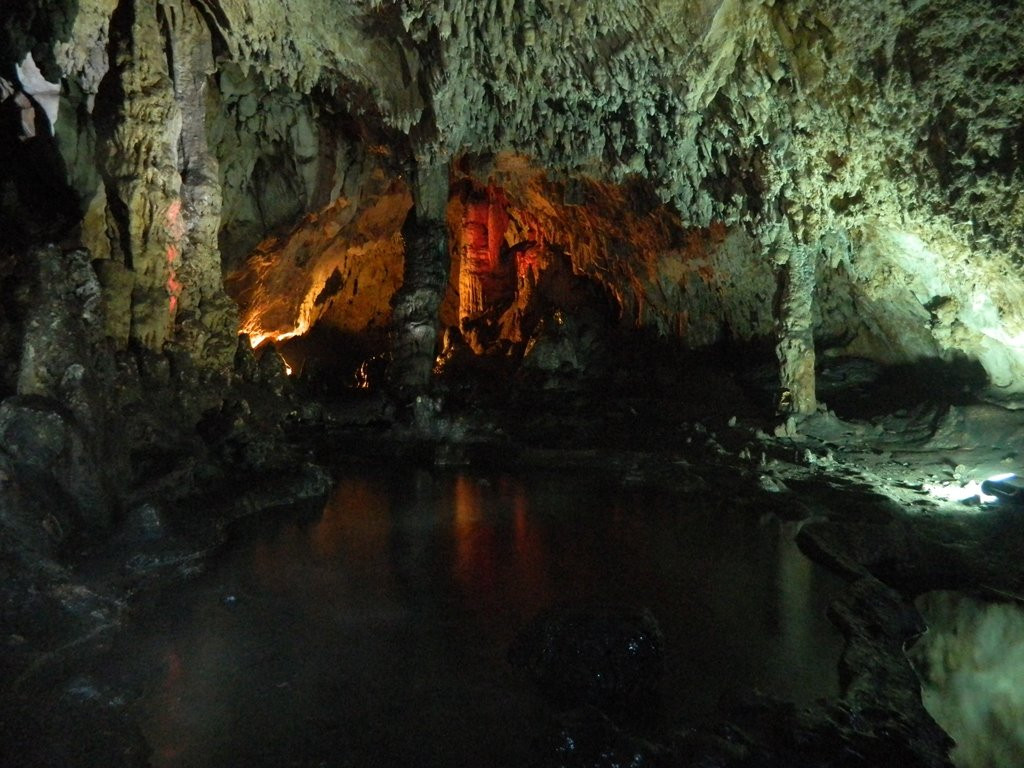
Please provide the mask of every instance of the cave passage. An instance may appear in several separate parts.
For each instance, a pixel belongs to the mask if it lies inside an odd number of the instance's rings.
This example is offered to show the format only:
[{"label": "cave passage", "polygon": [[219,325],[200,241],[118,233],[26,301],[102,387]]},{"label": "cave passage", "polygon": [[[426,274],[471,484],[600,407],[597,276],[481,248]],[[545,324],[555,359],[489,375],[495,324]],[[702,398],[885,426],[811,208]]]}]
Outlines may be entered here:
[{"label": "cave passage", "polygon": [[841,638],[825,617],[825,606],[842,582],[801,555],[792,540],[794,529],[775,521],[765,526],[698,493],[685,500],[648,488],[627,489],[587,473],[455,473],[404,468],[390,470],[346,468],[322,513],[280,515],[242,523],[234,543],[205,577],[148,608],[111,656],[120,661],[90,680],[101,689],[110,683],[103,675],[125,675],[145,690],[139,718],[156,767],[313,764],[450,766],[459,765],[513,766],[527,764],[535,735],[543,731],[543,703],[524,674],[508,664],[507,649],[537,613],[556,605],[647,605],[664,633],[663,712],[654,712],[646,730],[715,712],[720,698],[734,699],[755,690],[800,703],[835,695]]},{"label": "cave passage", "polygon": [[0,0],[0,767],[406,766],[1016,768],[1024,764],[1024,559],[1024,0],[768,0]]}]

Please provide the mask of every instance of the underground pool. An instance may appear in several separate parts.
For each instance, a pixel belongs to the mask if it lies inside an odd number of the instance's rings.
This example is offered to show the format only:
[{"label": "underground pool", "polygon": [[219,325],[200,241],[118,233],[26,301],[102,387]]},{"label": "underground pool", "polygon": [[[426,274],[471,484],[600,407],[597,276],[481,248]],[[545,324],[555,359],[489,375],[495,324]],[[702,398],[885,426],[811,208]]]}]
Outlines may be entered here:
[{"label": "underground pool", "polygon": [[141,613],[110,654],[110,668],[95,673],[135,691],[135,710],[155,766],[511,766],[529,763],[534,738],[550,713],[529,680],[508,662],[508,649],[524,626],[540,613],[558,606],[619,605],[649,609],[664,633],[665,672],[657,708],[665,725],[713,715],[723,701],[758,691],[801,704],[838,694],[836,664],[843,642],[825,616],[825,607],[841,581],[803,557],[792,540],[796,527],[769,516],[756,516],[646,487],[627,487],[590,472],[475,473],[426,469],[343,470],[322,512],[282,510],[237,524],[228,545],[198,580],[167,591]]}]

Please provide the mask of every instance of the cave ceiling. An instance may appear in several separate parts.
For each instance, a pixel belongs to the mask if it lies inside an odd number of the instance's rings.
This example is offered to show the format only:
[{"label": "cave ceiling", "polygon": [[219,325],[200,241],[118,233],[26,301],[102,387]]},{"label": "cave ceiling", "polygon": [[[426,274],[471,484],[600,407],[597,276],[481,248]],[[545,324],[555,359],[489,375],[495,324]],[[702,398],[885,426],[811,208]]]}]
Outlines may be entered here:
[{"label": "cave ceiling", "polygon": [[[538,169],[550,183],[631,184],[640,179],[684,228],[723,228],[744,240],[755,283],[798,248],[814,252],[818,275],[817,337],[842,338],[843,350],[891,362],[962,353],[981,362],[995,386],[1024,390],[1024,171],[1024,6],[990,0],[819,2],[789,0],[47,0],[5,4],[5,73],[30,52],[48,79],[64,83],[56,136],[86,213],[82,237],[96,257],[132,264],[133,320],[128,331],[152,346],[164,341],[140,293],[181,295],[177,311],[194,310],[211,328],[231,325],[220,302],[222,272],[238,267],[274,227],[294,227],[315,211],[372,209],[359,192],[379,189],[381,172],[398,182],[413,168],[442,166],[508,190],[514,206],[536,197]],[[636,248],[638,263],[612,292],[639,291],[624,303],[645,304],[672,279],[634,279],[658,271],[663,255]],[[181,199],[183,220],[154,237],[152,225]],[[726,305],[730,277],[708,286]],[[764,328],[763,313],[753,312],[749,336]],[[334,231],[351,230],[345,213]],[[664,278],[680,271],[670,257]]]}]

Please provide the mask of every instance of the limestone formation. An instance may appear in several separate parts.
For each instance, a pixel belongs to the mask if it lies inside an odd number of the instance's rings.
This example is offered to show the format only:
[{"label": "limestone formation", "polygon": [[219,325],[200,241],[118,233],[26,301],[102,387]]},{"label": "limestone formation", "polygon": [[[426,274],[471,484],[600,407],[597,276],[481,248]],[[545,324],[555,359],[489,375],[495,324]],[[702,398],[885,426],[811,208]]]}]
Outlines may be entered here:
[{"label": "limestone formation", "polygon": [[394,298],[392,359],[389,374],[389,385],[401,400],[411,400],[427,391],[437,351],[439,309],[448,280],[448,239],[445,218],[449,184],[447,167],[435,165],[415,169],[412,178],[413,205],[403,225],[402,234],[405,246],[403,282]]},{"label": "limestone formation", "polygon": [[243,266],[228,276],[227,287],[242,309],[240,328],[256,346],[267,340],[284,340],[302,334],[320,322],[344,333],[357,335],[389,329],[391,322],[390,304],[403,278],[403,247],[400,225],[413,204],[406,186],[371,168],[370,178],[364,179],[358,198],[340,197],[318,212],[309,215],[291,231],[265,239],[254,250]]},{"label": "limestone formation", "polygon": [[[361,195],[363,159],[384,147],[382,169],[396,181],[410,166],[459,168],[483,187],[495,181],[486,160],[509,152],[547,178],[629,186],[641,177],[681,231],[725,227],[727,246],[712,248],[704,272],[712,291],[693,290],[691,271],[664,242],[639,265],[635,248],[625,257],[600,236],[589,253],[576,250],[594,209],[582,204],[558,213],[575,271],[600,279],[621,301],[624,317],[697,347],[731,333],[740,338],[771,335],[771,304],[814,270],[812,321],[795,321],[785,298],[774,321],[784,368],[803,368],[804,374],[783,373],[782,390],[809,374],[813,346],[890,362],[961,355],[982,362],[994,386],[1009,394],[1024,389],[1021,170],[1020,30],[1024,11],[1014,4],[947,1],[906,5],[880,0],[860,4],[721,0],[358,0],[229,1],[229,0],[13,2],[5,13],[4,70],[9,83],[30,50],[46,78],[63,83],[55,137],[84,214],[79,239],[101,260],[110,335],[156,350],[174,338],[211,366],[228,360],[236,325],[220,283],[271,230],[287,231],[313,211]],[[771,277],[791,241],[808,259]],[[517,203],[540,220],[552,216],[535,198]],[[758,287],[732,296],[724,286]],[[796,410],[807,410],[814,398],[802,396]]]}]

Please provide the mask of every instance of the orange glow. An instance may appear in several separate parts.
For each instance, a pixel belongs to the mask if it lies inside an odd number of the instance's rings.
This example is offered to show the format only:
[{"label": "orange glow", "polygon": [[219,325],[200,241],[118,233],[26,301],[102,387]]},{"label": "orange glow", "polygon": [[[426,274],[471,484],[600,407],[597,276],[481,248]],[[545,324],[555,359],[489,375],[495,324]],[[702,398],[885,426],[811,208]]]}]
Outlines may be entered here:
[{"label": "orange glow", "polygon": [[355,375],[356,381],[356,388],[366,390],[370,389],[371,380],[370,373],[370,367],[368,362],[364,361],[360,366]]},{"label": "orange glow", "polygon": [[[308,330],[308,326],[303,325],[293,330],[279,333],[249,333],[249,341],[251,348],[256,349],[267,341],[283,341],[303,334]],[[239,332],[239,335],[249,332],[243,327]]]},{"label": "orange glow", "polygon": [[453,478],[452,492],[454,551],[453,574],[467,603],[484,612],[496,606],[544,604],[550,591],[549,576],[549,555],[544,534],[531,513],[528,493],[521,482],[507,478],[498,478],[491,482],[483,482],[470,476],[460,475]]},{"label": "orange glow", "polygon": [[174,199],[168,207],[165,216],[169,233],[174,240],[180,240],[184,234],[184,223],[181,214],[181,199]]},{"label": "orange glow", "polygon": [[149,735],[154,747],[158,765],[172,762],[177,759],[185,752],[187,745],[178,738],[183,726],[187,724],[187,715],[182,705],[181,693],[188,685],[185,663],[181,655],[173,646],[166,650],[163,660],[166,671],[156,697],[156,717],[152,724],[152,730]]},{"label": "orange glow", "polygon": [[[468,163],[457,167],[456,184],[467,191],[459,198],[448,224],[458,235],[458,322],[490,318],[498,311],[496,324],[504,341],[521,342],[531,329],[521,325],[533,291],[554,264],[567,264],[574,276],[588,278],[604,287],[622,326],[635,328],[655,323],[685,335],[690,319],[686,305],[681,305],[675,292],[661,290],[667,274],[681,285],[693,277],[713,288],[723,281],[715,266],[730,230],[724,222],[714,220],[706,227],[687,227],[672,208],[662,203],[646,183],[635,179],[616,184],[579,174],[552,178],[528,158],[509,154],[496,156],[486,169],[486,183],[480,181]],[[475,352],[492,341],[477,329],[488,329],[486,324],[470,323],[466,337]],[[494,253],[511,258],[512,264],[495,264]],[[506,265],[512,272],[511,290],[504,281]],[[549,281],[546,298],[551,301]]]},{"label": "orange glow", "polygon": [[269,341],[282,341],[305,334],[318,323],[352,335],[390,326],[391,299],[401,283],[405,248],[399,232],[413,201],[404,182],[391,179],[382,173],[375,176],[356,203],[342,196],[320,210],[309,214],[288,233],[270,235],[255,248],[241,268],[226,277],[225,286],[240,308],[239,334],[247,334],[254,349]]},{"label": "orange glow", "polygon": [[167,246],[166,253],[167,276],[166,287],[169,297],[169,314],[172,318],[175,316],[183,286],[177,278],[176,265],[180,257],[179,244],[184,235],[185,228],[181,213],[181,199],[175,199],[168,208],[165,215],[166,229],[168,235],[172,242]]},{"label": "orange glow", "polygon": [[506,242],[506,232],[509,223],[508,202],[502,189],[492,185],[476,194],[466,204],[463,212],[460,230],[459,314],[461,318],[474,318],[485,312],[496,297],[507,290],[505,284],[508,280],[501,263],[501,251]]},{"label": "orange glow", "polygon": [[178,302],[178,298],[182,290],[183,286],[177,279],[175,265],[178,258],[178,249],[173,245],[167,246],[167,256],[168,276],[166,285],[169,295],[169,312],[172,317],[175,313]]},{"label": "orange glow", "polygon": [[316,556],[326,559],[343,557],[353,570],[382,577],[388,572],[387,562],[392,534],[391,513],[388,495],[382,492],[370,481],[360,478],[345,478],[340,481],[325,507],[320,520],[308,532],[311,548]]},{"label": "orange glow", "polygon": [[472,592],[486,594],[492,593],[496,585],[495,560],[495,531],[484,520],[485,502],[482,491],[475,479],[460,474],[455,480],[454,491],[454,513],[455,557],[454,564],[455,576]]}]

